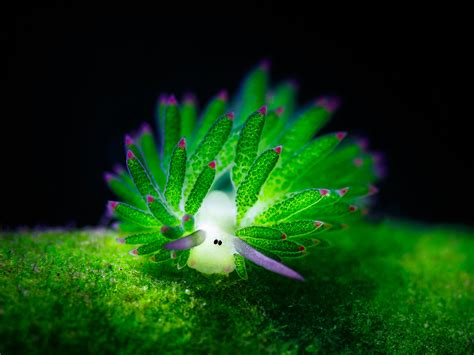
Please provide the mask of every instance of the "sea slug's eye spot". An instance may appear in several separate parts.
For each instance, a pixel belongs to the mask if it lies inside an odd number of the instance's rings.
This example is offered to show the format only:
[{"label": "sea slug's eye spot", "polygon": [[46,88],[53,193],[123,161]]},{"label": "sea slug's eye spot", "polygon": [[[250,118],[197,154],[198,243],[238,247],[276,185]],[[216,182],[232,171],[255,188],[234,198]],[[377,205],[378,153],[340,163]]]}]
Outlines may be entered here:
[{"label": "sea slug's eye spot", "polygon": [[218,242],[219,245],[222,245],[222,241],[220,239]]},{"label": "sea slug's eye spot", "polygon": [[214,241],[214,244],[217,244],[218,242],[218,240],[216,238]]}]

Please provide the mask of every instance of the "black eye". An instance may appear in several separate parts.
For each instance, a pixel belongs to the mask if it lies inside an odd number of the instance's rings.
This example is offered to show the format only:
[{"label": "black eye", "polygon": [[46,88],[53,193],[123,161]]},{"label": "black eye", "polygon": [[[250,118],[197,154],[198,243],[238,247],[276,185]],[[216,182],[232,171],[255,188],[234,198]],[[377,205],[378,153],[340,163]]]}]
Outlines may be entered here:
[{"label": "black eye", "polygon": [[218,240],[216,238],[214,241],[214,244],[217,244],[218,242]]},{"label": "black eye", "polygon": [[222,241],[220,239],[218,243],[220,245],[222,245]]}]

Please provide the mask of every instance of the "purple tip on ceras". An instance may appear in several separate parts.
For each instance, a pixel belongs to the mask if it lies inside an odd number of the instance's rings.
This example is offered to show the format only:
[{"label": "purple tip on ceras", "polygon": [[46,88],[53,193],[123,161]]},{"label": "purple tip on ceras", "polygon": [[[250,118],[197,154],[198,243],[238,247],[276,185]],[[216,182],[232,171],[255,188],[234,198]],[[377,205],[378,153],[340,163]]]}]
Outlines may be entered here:
[{"label": "purple tip on ceras", "polygon": [[113,216],[115,210],[118,205],[118,202],[116,201],[109,201],[107,205],[107,215],[111,217],[112,216]]},{"label": "purple tip on ceras", "polygon": [[141,126],[141,132],[144,133],[151,133],[151,127],[147,122],[143,122]]},{"label": "purple tip on ceras", "polygon": [[164,93],[160,94],[160,95],[158,99],[160,105],[166,105],[168,100],[168,95]]},{"label": "purple tip on ceras", "polygon": [[167,103],[169,105],[177,105],[178,102],[177,101],[176,97],[174,95],[170,95],[168,98]]},{"label": "purple tip on ceras", "polygon": [[378,193],[379,189],[375,186],[374,185],[370,185],[369,187],[369,191],[368,195],[370,196],[375,194]]},{"label": "purple tip on ceras", "polygon": [[318,98],[315,103],[318,106],[322,107],[327,111],[331,113],[333,113],[340,105],[340,100],[338,97],[330,96],[325,96]]},{"label": "purple tip on ceras", "polygon": [[155,202],[153,201],[155,200],[153,196],[149,195],[146,196],[146,201],[149,203]]},{"label": "purple tip on ceras", "polygon": [[263,106],[259,109],[258,110],[259,113],[263,115],[266,115],[267,111],[267,106],[265,105]]},{"label": "purple tip on ceras", "polygon": [[126,134],[128,135],[125,135],[125,144],[127,147],[133,144],[134,143],[133,139],[130,135]]},{"label": "purple tip on ceras", "polygon": [[369,146],[369,142],[367,138],[363,137],[360,137],[356,139],[357,146],[358,145],[362,150],[362,151],[367,152],[367,150]]},{"label": "purple tip on ceras", "polygon": [[335,133],[336,138],[340,141],[341,141],[347,136],[347,132],[341,132],[343,131]]},{"label": "purple tip on ceras", "polygon": [[105,172],[103,175],[103,177],[106,183],[108,183],[114,178],[113,174],[109,173],[110,172]]},{"label": "purple tip on ceras", "polygon": [[178,143],[178,147],[181,148],[186,148],[186,140],[183,136],[183,139],[182,137]]},{"label": "purple tip on ceras", "polygon": [[235,114],[232,112],[228,112],[230,113],[226,113],[225,115],[229,120],[233,121],[235,117]]},{"label": "purple tip on ceras", "polygon": [[265,58],[260,62],[259,67],[260,69],[264,71],[269,71],[271,66],[271,61],[267,58]]},{"label": "purple tip on ceras", "polygon": [[116,238],[116,241],[120,244],[125,244],[125,238]]},{"label": "purple tip on ceras", "polygon": [[280,155],[282,151],[283,146],[281,145],[278,146],[272,149],[278,154],[279,155]]},{"label": "purple tip on ceras", "polygon": [[226,102],[228,101],[228,94],[227,90],[224,89],[220,91],[217,95],[217,97],[218,99],[223,101]]},{"label": "purple tip on ceras", "polygon": [[133,256],[138,256],[138,252],[137,249],[134,249],[130,251],[129,254]]},{"label": "purple tip on ceras", "polygon": [[196,104],[196,98],[194,94],[192,93],[185,93],[183,97],[183,103],[188,105],[192,105]]},{"label": "purple tip on ceras", "polygon": [[374,164],[374,171],[378,178],[384,178],[387,174],[387,166],[384,154],[380,152],[371,152]]},{"label": "purple tip on ceras", "polygon": [[114,167],[114,169],[113,169],[116,174],[119,175],[125,171],[125,170],[120,164],[116,164]]}]

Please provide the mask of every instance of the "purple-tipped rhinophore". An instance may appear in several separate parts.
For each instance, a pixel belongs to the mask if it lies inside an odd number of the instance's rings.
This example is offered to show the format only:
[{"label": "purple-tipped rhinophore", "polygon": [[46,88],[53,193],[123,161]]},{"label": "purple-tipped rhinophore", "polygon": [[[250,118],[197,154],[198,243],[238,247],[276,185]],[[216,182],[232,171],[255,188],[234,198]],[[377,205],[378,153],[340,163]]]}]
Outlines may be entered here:
[{"label": "purple-tipped rhinophore", "polygon": [[234,238],[234,244],[235,248],[238,253],[247,259],[264,268],[268,270],[290,278],[295,279],[300,281],[304,281],[304,278],[300,274],[281,263],[274,260],[262,254],[250,246],[239,238]]},{"label": "purple-tipped rhinophore", "polygon": [[205,232],[201,230],[199,230],[185,237],[178,239],[166,244],[164,248],[168,250],[185,250],[190,249],[203,243],[206,237]]}]

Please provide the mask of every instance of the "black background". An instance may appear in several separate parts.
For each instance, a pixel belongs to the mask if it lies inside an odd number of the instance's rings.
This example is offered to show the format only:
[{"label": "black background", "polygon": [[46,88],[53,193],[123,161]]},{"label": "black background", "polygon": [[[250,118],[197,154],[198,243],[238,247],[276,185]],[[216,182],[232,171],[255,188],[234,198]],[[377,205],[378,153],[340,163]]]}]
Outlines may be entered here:
[{"label": "black background", "polygon": [[46,3],[41,6],[25,4],[15,8],[2,9],[1,41],[2,45],[1,88],[2,185],[0,227],[74,224],[79,226],[98,224],[110,195],[102,179],[102,173],[124,159],[122,137],[145,121],[152,121],[155,99],[160,92],[172,92],[178,95],[190,90],[198,94],[201,105],[223,87],[235,92],[242,76],[264,57],[272,59],[272,76],[277,81],[291,76],[300,82],[300,104],[324,93],[339,94],[344,104],[326,130],[344,130],[369,136],[372,149],[385,152],[388,163],[388,176],[381,184],[377,212],[424,221],[472,224],[472,157],[469,101],[460,98],[469,86],[466,55],[470,43],[465,22],[458,16],[464,11],[449,13],[443,9],[372,9],[363,16],[353,13],[343,16],[339,11],[297,7],[295,11],[267,3],[234,9],[214,7],[200,12],[169,10],[157,6],[145,15],[102,15],[90,9],[62,3]]}]

